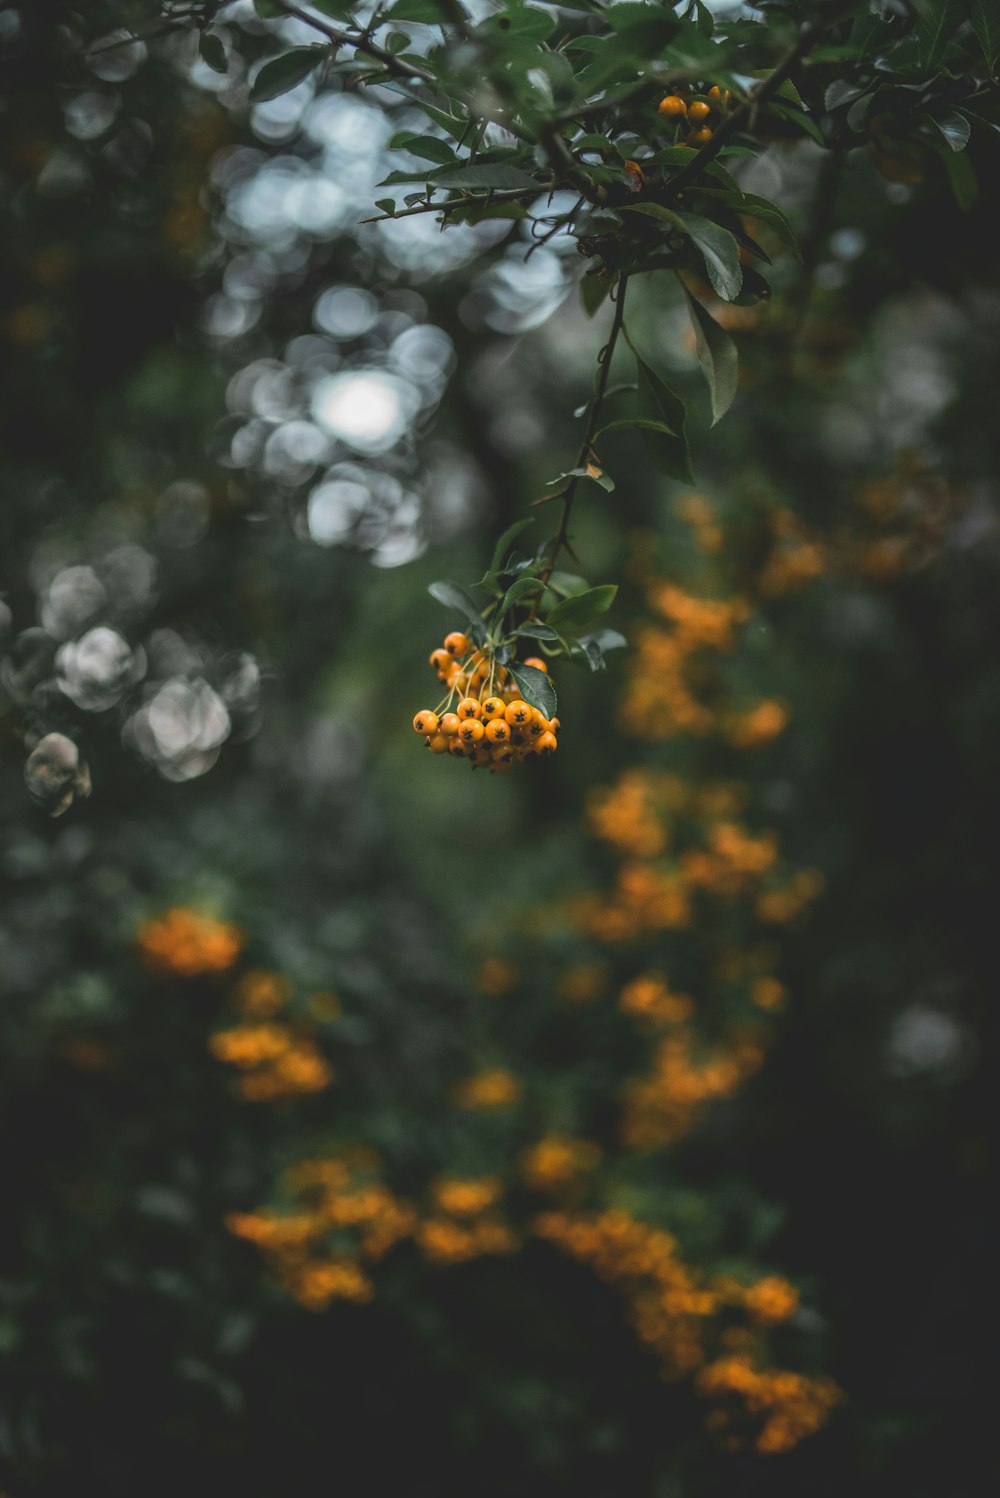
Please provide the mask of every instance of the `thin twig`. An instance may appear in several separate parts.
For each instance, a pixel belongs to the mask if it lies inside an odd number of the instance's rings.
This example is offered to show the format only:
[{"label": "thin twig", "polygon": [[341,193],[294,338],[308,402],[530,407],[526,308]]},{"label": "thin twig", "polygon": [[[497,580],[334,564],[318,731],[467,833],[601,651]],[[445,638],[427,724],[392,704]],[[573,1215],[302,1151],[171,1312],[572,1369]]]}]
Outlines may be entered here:
[{"label": "thin twig", "polygon": [[[591,456],[593,442],[606,392],[617,341],[622,331],[627,283],[627,276],[623,271],[618,279],[617,294],[612,293],[615,307],[614,317],[608,339],[598,357],[599,371],[596,388],[589,404],[585,426],[574,467],[578,469],[586,466]],[[568,527],[580,475],[574,473],[562,494],[562,508],[559,525],[551,555],[540,577],[540,592],[533,612],[537,611],[541,593],[551,577],[561,550],[568,547]]]}]

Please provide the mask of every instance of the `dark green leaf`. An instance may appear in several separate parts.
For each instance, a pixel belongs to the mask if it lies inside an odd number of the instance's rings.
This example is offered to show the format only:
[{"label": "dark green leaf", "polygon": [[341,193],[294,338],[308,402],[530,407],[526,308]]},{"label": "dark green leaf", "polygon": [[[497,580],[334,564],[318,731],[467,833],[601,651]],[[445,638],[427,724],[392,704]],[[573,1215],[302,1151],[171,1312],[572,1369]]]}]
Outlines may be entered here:
[{"label": "dark green leaf", "polygon": [[481,612],[476,602],[468,591],[459,584],[443,579],[429,585],[428,590],[432,597],[449,609],[459,612],[472,623],[481,624]]},{"label": "dark green leaf", "polygon": [[851,104],[865,92],[866,86],[857,84],[845,79],[836,79],[827,88],[824,95],[824,107],[829,111]]},{"label": "dark green leaf", "polygon": [[228,62],[224,46],[220,38],[215,34],[203,30],[199,37],[199,52],[202,59],[210,69],[220,74],[225,74],[228,69]]},{"label": "dark green leaf", "polygon": [[712,413],[714,425],[731,405],[737,391],[738,369],[738,357],[735,345],[729,335],[710,315],[698,300],[685,288],[686,296],[696,339],[696,352],[709,386]]},{"label": "dark green leaf", "polygon": [[507,527],[496,542],[490,565],[490,572],[499,572],[503,563],[507,560],[509,549],[514,539],[535,523],[534,517],[528,517],[517,520]]},{"label": "dark green leaf", "polygon": [[540,584],[537,578],[529,576],[523,576],[516,579],[507,590],[493,617],[495,621],[501,620],[514,604],[526,596],[533,593],[537,594],[540,590]]},{"label": "dark green leaf", "polygon": [[332,54],[328,47],[295,48],[264,64],[255,77],[249,92],[249,98],[252,103],[265,102],[289,91],[301,82]]},{"label": "dark green leaf", "polygon": [[553,591],[562,596],[573,596],[589,590],[589,583],[581,577],[558,570],[554,570],[548,580],[548,585]]},{"label": "dark green leaf", "polygon": [[687,483],[694,483],[689,449],[684,431],[686,412],[682,402],[657,374],[641,360],[637,358],[639,387],[639,412],[641,417],[663,424],[667,431],[648,430],[643,432],[644,439],[663,471],[669,476]]},{"label": "dark green leaf", "polygon": [[395,200],[390,198],[380,199],[375,201],[375,206],[386,214],[394,214],[396,206]]},{"label": "dark green leaf", "polygon": [[968,153],[955,153],[942,143],[938,153],[944,164],[956,202],[962,211],[969,211],[977,203],[979,196],[979,184]]},{"label": "dark green leaf", "polygon": [[919,65],[927,73],[933,72],[946,43],[963,19],[962,8],[955,0],[917,0],[917,16],[915,24]]},{"label": "dark green leaf", "polygon": [[447,9],[435,0],[397,0],[381,18],[387,21],[405,20],[437,25],[448,19]]},{"label": "dark green leaf", "polygon": [[724,300],[732,300],[739,292],[742,280],[738,243],[732,234],[714,221],[686,211],[666,209],[657,204],[630,205],[634,211],[641,211],[669,222],[686,234],[701,254],[709,280],[717,294]]},{"label": "dark green leaf", "polygon": [[596,273],[592,273],[585,276],[581,282],[581,298],[584,309],[588,316],[593,317],[608,296],[615,284],[616,278]]},{"label": "dark green leaf", "polygon": [[517,684],[525,701],[549,719],[556,715],[558,707],[556,691],[547,674],[537,668],[511,662],[507,667]]},{"label": "dark green leaf", "polygon": [[596,587],[567,598],[555,606],[547,615],[546,622],[564,633],[575,633],[591,624],[610,608],[617,594],[617,586],[609,584]]},{"label": "dark green leaf", "polygon": [[777,114],[795,124],[806,134],[822,147],[826,147],[827,143],[822,131],[813,118],[801,108],[785,100],[772,98],[767,105],[766,109]]},{"label": "dark green leaf", "polygon": [[970,16],[972,27],[991,72],[995,69],[997,58],[1000,53],[1000,14],[994,0],[970,0]]},{"label": "dark green leaf", "polygon": [[618,631],[605,627],[589,636],[581,637],[581,643],[585,643],[587,639],[593,639],[600,647],[604,651],[626,647],[628,643],[626,637]]},{"label": "dark green leaf", "polygon": [[446,142],[435,136],[418,134],[410,131],[396,133],[389,141],[389,150],[405,150],[416,156],[439,164],[450,165],[456,160],[453,149]]},{"label": "dark green leaf", "polygon": [[534,178],[521,168],[505,162],[497,162],[459,167],[454,170],[433,173],[434,184],[444,188],[489,189],[502,189],[533,188],[540,192],[544,189]]},{"label": "dark green leaf", "polygon": [[955,111],[941,111],[933,114],[928,117],[943,137],[951,150],[957,152],[964,150],[970,138],[971,128],[969,121],[961,114]]},{"label": "dark green leaf", "polygon": [[531,621],[523,624],[511,632],[517,636],[524,636],[541,640],[556,641],[559,637],[557,631],[546,624],[536,621]]}]

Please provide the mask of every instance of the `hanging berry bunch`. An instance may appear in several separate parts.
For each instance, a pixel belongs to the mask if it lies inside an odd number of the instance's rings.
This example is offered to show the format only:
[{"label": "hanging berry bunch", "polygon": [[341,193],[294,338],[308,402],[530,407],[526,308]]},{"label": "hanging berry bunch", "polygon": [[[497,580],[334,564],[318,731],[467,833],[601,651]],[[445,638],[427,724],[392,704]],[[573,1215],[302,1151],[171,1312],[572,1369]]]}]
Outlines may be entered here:
[{"label": "hanging berry bunch", "polygon": [[466,630],[450,632],[428,658],[446,692],[434,708],[422,708],[413,718],[413,728],[433,754],[447,754],[496,773],[506,773],[517,763],[551,756],[558,748],[557,696],[547,660],[541,655],[520,656],[523,649],[541,649],[547,656],[582,660],[595,670],[602,666],[604,651],[625,644],[623,636],[609,629],[583,634],[610,606],[617,591],[614,586],[589,588],[583,579],[558,571],[553,564],[555,542],[548,542],[534,558],[509,549],[511,541],[533,521],[519,521],[500,538],[490,570],[477,586],[494,596],[481,609],[470,591],[453,582],[434,582],[429,590],[436,599],[466,619]]}]

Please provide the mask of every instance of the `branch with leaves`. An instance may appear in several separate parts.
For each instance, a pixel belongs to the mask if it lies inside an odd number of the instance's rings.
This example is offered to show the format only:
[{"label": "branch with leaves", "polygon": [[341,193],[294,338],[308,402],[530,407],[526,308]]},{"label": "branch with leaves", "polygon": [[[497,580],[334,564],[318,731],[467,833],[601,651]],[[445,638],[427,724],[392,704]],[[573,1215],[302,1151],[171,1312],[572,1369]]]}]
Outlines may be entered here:
[{"label": "branch with leaves", "polygon": [[[518,522],[500,540],[480,587],[489,600],[481,607],[469,590],[452,583],[435,585],[435,597],[464,619],[471,652],[441,676],[490,693],[503,680],[549,721],[555,713],[554,692],[541,667],[517,665],[525,640],[549,658],[584,660],[595,670],[620,636],[594,627],[615,596],[612,584],[595,588],[559,567],[564,552],[575,561],[569,524],[580,485],[615,488],[598,448],[607,433],[638,431],[662,472],[681,483],[693,481],[684,402],[631,338],[624,321],[626,285],[653,270],[673,272],[708,388],[713,426],[737,393],[737,348],[713,311],[717,303],[747,305],[769,297],[769,254],[758,238],[796,254],[793,232],[779,204],[742,187],[744,163],[778,142],[811,142],[849,166],[852,152],[862,151],[889,181],[916,188],[926,175],[944,172],[960,211],[972,205],[979,189],[967,148],[972,137],[1000,134],[1000,93],[995,75],[1000,29],[987,6],[928,0],[874,14],[866,0],[804,0],[762,5],[754,15],[715,15],[699,0],[657,3],[585,1],[559,13],[516,0],[504,0],[475,23],[458,0],[398,0],[361,6],[350,0],[256,0],[253,46],[223,0],[201,5],[163,5],[156,24],[197,28],[202,60],[221,74],[235,56],[251,56],[248,104],[264,104],[310,79],[337,78],[347,87],[382,86],[404,96],[427,125],[397,132],[388,143],[400,162],[380,185],[375,222],[434,214],[444,228],[499,217],[572,237],[588,265],[580,281],[584,309],[593,317],[608,298],[614,309],[573,463],[534,504],[560,503],[556,532],[529,556],[512,546],[538,515]],[[612,388],[610,367],[621,342],[635,357],[635,382]],[[315,32],[315,45],[287,45],[289,22]],[[261,20],[270,25],[271,53],[258,63]],[[611,397],[629,397],[606,419]]]}]

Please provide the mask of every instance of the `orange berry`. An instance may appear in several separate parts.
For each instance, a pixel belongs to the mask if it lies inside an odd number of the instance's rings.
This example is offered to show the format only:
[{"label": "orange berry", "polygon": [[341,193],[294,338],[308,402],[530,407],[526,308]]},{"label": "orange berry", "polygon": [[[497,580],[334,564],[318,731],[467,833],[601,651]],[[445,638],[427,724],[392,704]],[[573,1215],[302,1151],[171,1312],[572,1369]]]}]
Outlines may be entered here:
[{"label": "orange berry", "polygon": [[553,717],[549,722],[550,731],[557,735],[561,727],[560,721],[557,717]]},{"label": "orange berry", "polygon": [[548,666],[544,659],[537,657],[526,658],[523,664],[530,667],[537,669],[547,674],[548,672]]},{"label": "orange berry", "polygon": [[707,119],[711,112],[711,106],[706,102],[699,100],[695,100],[688,108],[687,113],[687,117],[690,121],[699,122]]},{"label": "orange berry", "polygon": [[459,732],[459,737],[462,743],[467,746],[476,744],[483,738],[485,730],[478,718],[468,717],[462,722]]},{"label": "orange berry", "polygon": [[707,144],[712,138],[713,133],[711,129],[707,127],[702,127],[695,130],[689,135],[687,144],[695,146],[699,146]]},{"label": "orange berry", "polygon": [[440,732],[430,736],[427,741],[427,746],[432,754],[440,754],[448,752],[449,746],[449,738]]},{"label": "orange berry", "polygon": [[658,110],[661,115],[671,118],[682,117],[687,113],[687,106],[685,100],[677,95],[666,95],[659,103]]},{"label": "orange berry", "polygon": [[508,765],[513,762],[515,755],[514,749],[508,744],[499,744],[491,751],[491,763],[495,765],[500,764]]},{"label": "orange berry", "polygon": [[491,745],[508,744],[510,737],[510,727],[502,717],[487,722],[485,730],[485,737]]},{"label": "orange berry", "polygon": [[467,677],[457,662],[454,662],[451,669],[444,677],[445,683],[451,691],[464,691],[468,684]]},{"label": "orange berry", "polygon": [[542,715],[536,711],[535,715],[528,727],[528,736],[530,740],[534,741],[537,748],[537,741],[547,732],[551,732],[551,726],[548,720]]},{"label": "orange berry", "polygon": [[459,631],[453,631],[444,638],[443,645],[452,657],[464,656],[468,652],[470,642],[465,634]]},{"label": "orange berry", "polygon": [[482,710],[480,702],[472,697],[465,697],[458,702],[456,711],[461,720],[480,719]]},{"label": "orange berry", "polygon": [[426,709],[418,712],[413,719],[413,729],[418,735],[427,736],[436,733],[439,725],[438,715],[431,710]]},{"label": "orange berry", "polygon": [[544,756],[548,756],[555,752],[558,746],[555,735],[550,731],[544,731],[537,740],[535,746],[536,752]]},{"label": "orange berry", "polygon": [[453,712],[447,712],[439,719],[439,731],[450,738],[457,734],[461,725],[461,720],[457,714]]},{"label": "orange berry", "polygon": [[531,722],[534,710],[523,700],[514,700],[506,707],[504,715],[506,722],[513,727],[518,726],[526,726]]},{"label": "orange berry", "polygon": [[494,760],[490,766],[491,773],[495,774],[500,773],[508,773],[513,767],[513,763],[509,760]]},{"label": "orange berry", "polygon": [[429,657],[429,664],[437,671],[442,674],[450,670],[454,664],[453,658],[447,650],[442,647],[432,651]]},{"label": "orange berry", "polygon": [[506,709],[506,705],[502,698],[494,696],[484,700],[482,704],[482,713],[484,720],[488,720],[502,718]]},{"label": "orange berry", "polygon": [[460,736],[455,736],[448,739],[448,751],[452,756],[457,757],[464,758],[466,752]]}]

